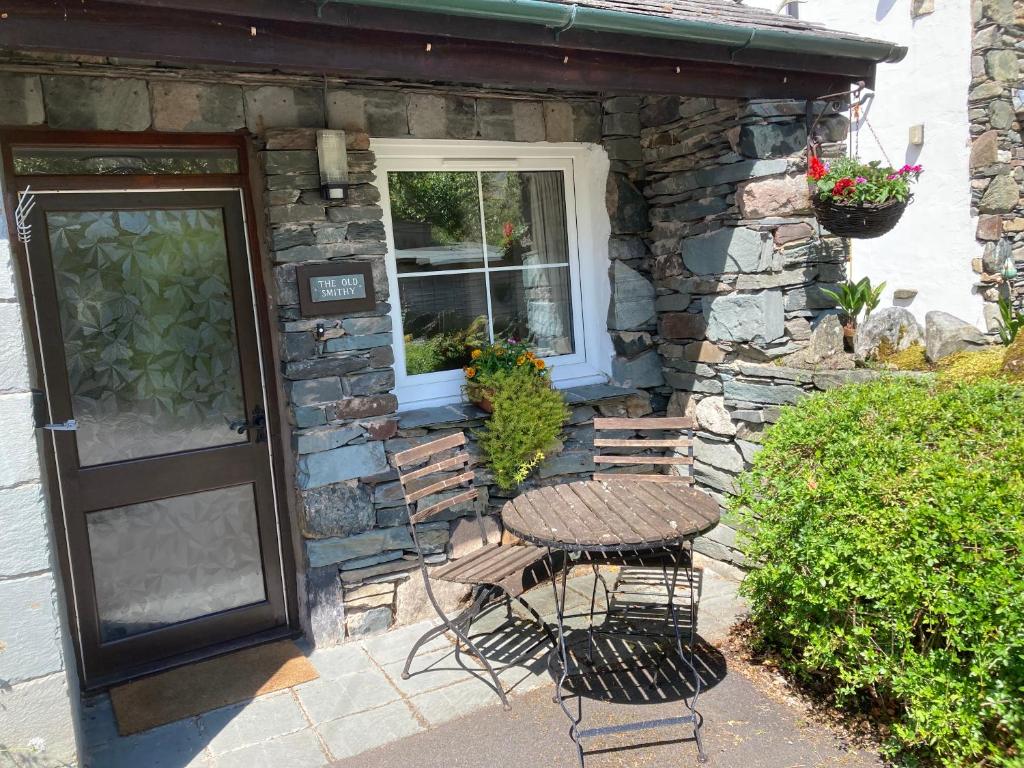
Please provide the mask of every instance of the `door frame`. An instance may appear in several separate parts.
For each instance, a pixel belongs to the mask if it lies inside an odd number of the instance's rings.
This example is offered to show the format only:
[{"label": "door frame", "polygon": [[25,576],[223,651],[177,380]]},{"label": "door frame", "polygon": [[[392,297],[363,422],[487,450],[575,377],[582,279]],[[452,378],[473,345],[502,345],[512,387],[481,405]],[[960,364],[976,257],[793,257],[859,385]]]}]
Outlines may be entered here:
[{"label": "door frame", "polygon": [[[231,134],[175,134],[152,132],[133,133],[110,131],[62,131],[45,128],[0,128],[0,163],[3,175],[3,196],[13,259],[17,266],[20,295],[29,329],[26,333],[33,382],[45,389],[40,334],[26,246],[18,240],[14,214],[20,192],[30,185],[34,191],[153,192],[211,190],[235,191],[240,195],[259,358],[266,409],[267,443],[269,448],[286,618],[283,626],[174,657],[146,663],[117,674],[91,678],[87,677],[66,519],[56,458],[54,434],[42,449],[49,508],[80,681],[84,690],[100,690],[116,683],[263,642],[301,635],[293,530],[294,515],[286,464],[287,446],[282,394],[271,315],[272,298],[267,287],[266,268],[254,193],[253,149],[250,135],[243,131]],[[16,176],[12,148],[20,146],[45,147],[90,147],[100,150],[141,148],[154,149],[236,149],[238,157],[238,172],[233,174],[171,175],[116,175]]]}]

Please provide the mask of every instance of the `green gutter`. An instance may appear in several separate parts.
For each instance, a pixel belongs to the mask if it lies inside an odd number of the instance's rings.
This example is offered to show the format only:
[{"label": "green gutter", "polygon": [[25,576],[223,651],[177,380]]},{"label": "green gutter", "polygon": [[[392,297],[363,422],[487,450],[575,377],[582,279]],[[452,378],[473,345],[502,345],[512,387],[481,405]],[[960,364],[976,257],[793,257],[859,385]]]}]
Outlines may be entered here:
[{"label": "green gutter", "polygon": [[515,22],[541,25],[556,30],[580,29],[594,32],[663,38],[685,42],[730,46],[740,49],[777,51],[849,58],[884,63],[900,62],[906,55],[907,48],[886,42],[867,39],[830,37],[816,34],[812,29],[805,32],[757,27],[747,27],[602,9],[538,0],[315,0],[319,7],[332,3],[381,7],[406,11],[445,14],[501,22]]}]

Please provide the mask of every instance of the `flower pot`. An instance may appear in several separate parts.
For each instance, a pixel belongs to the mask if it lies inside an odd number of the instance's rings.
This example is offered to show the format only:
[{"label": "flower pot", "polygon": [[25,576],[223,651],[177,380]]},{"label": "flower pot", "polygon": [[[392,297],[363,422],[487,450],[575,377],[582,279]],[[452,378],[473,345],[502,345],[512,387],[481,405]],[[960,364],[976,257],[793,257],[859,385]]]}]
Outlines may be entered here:
[{"label": "flower pot", "polygon": [[812,203],[816,217],[821,226],[829,232],[840,237],[860,239],[869,239],[882,236],[894,228],[902,216],[910,200],[904,201],[892,200],[878,205],[866,203],[844,204],[834,200],[825,200],[812,193]]},{"label": "flower pot", "polygon": [[489,414],[493,414],[493,404],[490,398],[493,394],[492,389],[476,388],[467,394],[468,398],[472,404]]},{"label": "flower pot", "polygon": [[844,347],[847,352],[854,352],[854,340],[857,328],[855,322],[849,320],[843,325],[844,343]]}]

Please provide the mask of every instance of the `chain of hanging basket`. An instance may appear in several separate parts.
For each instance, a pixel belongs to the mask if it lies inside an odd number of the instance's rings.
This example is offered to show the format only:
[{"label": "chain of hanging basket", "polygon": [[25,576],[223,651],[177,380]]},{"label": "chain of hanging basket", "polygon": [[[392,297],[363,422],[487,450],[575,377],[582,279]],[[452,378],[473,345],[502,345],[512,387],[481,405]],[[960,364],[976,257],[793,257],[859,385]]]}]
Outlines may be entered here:
[{"label": "chain of hanging basket", "polygon": [[[905,201],[890,200],[880,204],[862,202],[844,203],[831,199],[823,199],[815,189],[811,191],[812,204],[817,220],[822,227],[833,234],[842,237],[862,239],[876,238],[892,230],[901,218],[912,197]],[[829,113],[830,109],[840,110],[832,104],[841,97],[850,99],[852,141],[848,143],[848,154],[851,159],[856,158],[859,148],[860,127],[854,127],[854,120],[867,126],[875,140],[885,160],[891,168],[892,163],[868,118],[865,114],[862,121],[860,111],[864,101],[861,97],[865,85],[861,82],[848,91],[825,95],[813,101],[825,101],[825,107],[816,117],[808,130],[807,145],[809,165],[812,157],[817,158],[815,131],[821,119]]]}]

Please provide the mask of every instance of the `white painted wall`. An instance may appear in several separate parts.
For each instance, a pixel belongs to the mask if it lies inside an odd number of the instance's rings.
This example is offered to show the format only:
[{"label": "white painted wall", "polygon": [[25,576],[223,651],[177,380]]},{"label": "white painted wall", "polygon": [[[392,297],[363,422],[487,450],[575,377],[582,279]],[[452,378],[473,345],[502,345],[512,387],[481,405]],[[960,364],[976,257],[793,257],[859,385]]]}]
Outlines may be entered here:
[{"label": "white painted wall", "polygon": [[0,766],[27,766],[52,768],[77,765],[78,684],[75,673],[68,623],[58,574],[54,537],[44,492],[42,445],[34,425],[23,308],[19,296],[4,213],[0,207]]},{"label": "white painted wall", "polygon": [[[923,164],[925,172],[915,189],[915,200],[895,230],[876,240],[853,240],[852,276],[856,279],[865,276],[888,283],[882,306],[893,304],[892,291],[902,288],[919,290],[918,296],[906,305],[922,322],[927,311],[943,310],[985,329],[981,298],[972,291],[977,278],[970,264],[983,250],[975,240],[976,220],[971,215],[969,168],[970,139],[967,101],[970,79],[972,26],[969,0],[935,0],[935,12],[912,20],[910,0],[807,0],[799,5],[800,19],[821,23],[831,28],[906,45],[910,50],[903,62],[878,66],[875,99],[866,115],[895,167],[907,162]],[[859,135],[859,155],[863,160],[884,159],[871,132],[864,125]],[[917,123],[925,125],[925,143],[921,148],[909,145],[909,128]],[[778,0],[746,0],[746,4],[776,10]]]}]

